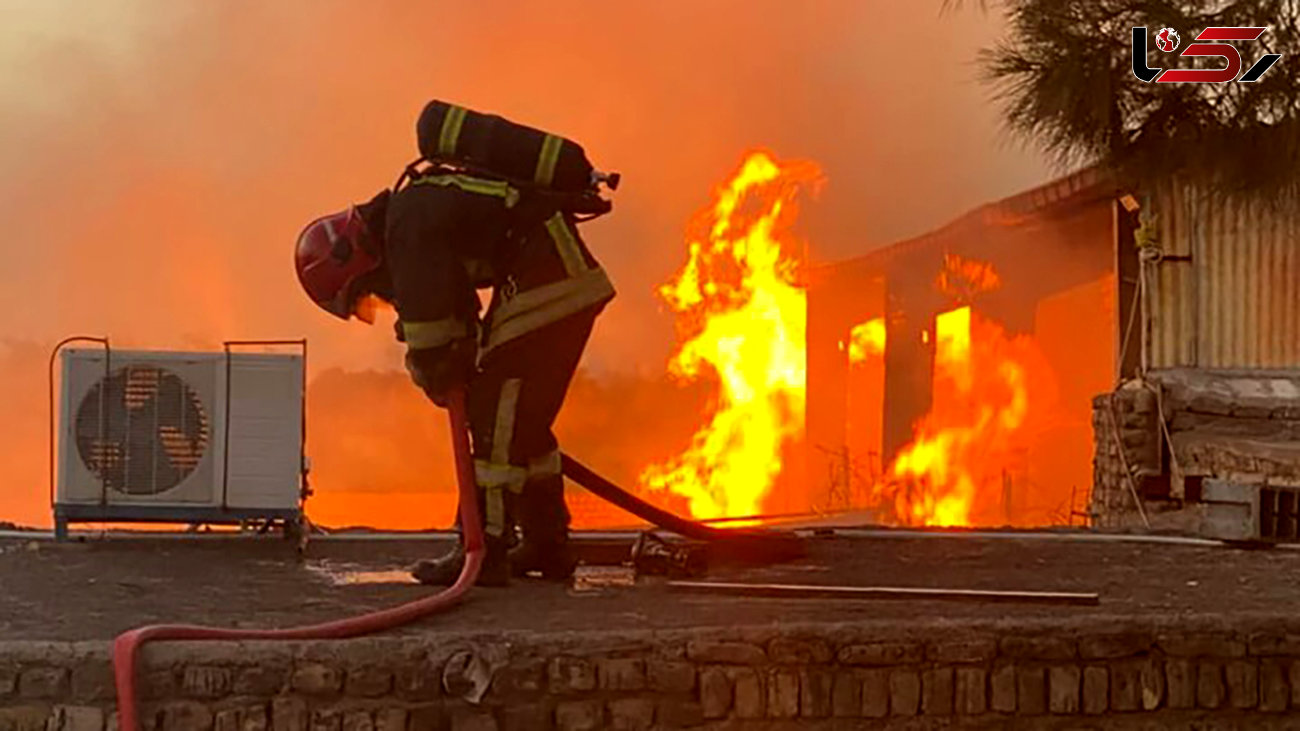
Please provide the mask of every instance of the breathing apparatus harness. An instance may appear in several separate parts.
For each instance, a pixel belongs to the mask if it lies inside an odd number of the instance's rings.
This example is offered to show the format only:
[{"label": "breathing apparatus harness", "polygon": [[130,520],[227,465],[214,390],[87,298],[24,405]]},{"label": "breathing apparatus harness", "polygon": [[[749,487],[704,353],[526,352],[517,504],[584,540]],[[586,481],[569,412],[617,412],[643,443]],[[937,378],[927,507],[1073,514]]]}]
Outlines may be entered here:
[{"label": "breathing apparatus harness", "polygon": [[587,189],[579,191],[556,190],[518,179],[513,179],[490,170],[460,161],[434,160],[421,156],[407,165],[399,176],[392,189],[396,193],[412,183],[421,179],[442,175],[455,176],[470,176],[485,181],[505,184],[522,200],[530,204],[528,208],[545,209],[551,212],[559,211],[572,214],[576,222],[583,223],[610,213],[613,207],[613,203],[601,195],[603,185],[611,191],[617,190],[621,180],[621,174],[593,171],[591,183]]}]

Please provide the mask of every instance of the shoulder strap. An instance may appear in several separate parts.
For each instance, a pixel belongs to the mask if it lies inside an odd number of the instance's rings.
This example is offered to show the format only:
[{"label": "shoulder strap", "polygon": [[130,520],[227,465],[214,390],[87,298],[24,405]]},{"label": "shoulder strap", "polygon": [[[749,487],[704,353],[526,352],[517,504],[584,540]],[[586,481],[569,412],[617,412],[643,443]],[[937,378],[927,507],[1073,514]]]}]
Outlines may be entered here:
[{"label": "shoulder strap", "polygon": [[460,168],[429,162],[422,157],[407,165],[394,187],[394,192],[401,190],[404,185],[431,185],[456,187],[466,192],[498,197],[503,200],[507,208],[514,208],[521,199],[521,195],[548,208],[574,214],[574,220],[579,223],[588,221],[610,212],[613,205],[593,190],[581,193],[553,191],[538,187],[518,186],[498,178],[473,175]]},{"label": "shoulder strap", "polygon": [[462,174],[447,173],[445,174],[431,174],[412,179],[409,183],[413,186],[420,185],[429,185],[443,187],[455,187],[465,192],[501,198],[507,208],[512,208],[518,203],[520,194],[517,189],[502,181],[480,178]]}]

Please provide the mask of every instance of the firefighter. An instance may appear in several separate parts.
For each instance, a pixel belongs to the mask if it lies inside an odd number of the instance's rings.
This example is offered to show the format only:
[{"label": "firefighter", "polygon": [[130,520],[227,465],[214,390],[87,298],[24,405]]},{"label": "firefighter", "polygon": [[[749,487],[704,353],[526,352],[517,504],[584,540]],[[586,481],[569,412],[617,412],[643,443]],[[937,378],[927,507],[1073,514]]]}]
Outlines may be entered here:
[{"label": "firefighter", "polygon": [[[465,387],[478,493],[486,542],[486,555],[478,584],[501,587],[514,577],[537,571],[548,580],[565,581],[574,569],[568,545],[569,512],[564,501],[560,451],[551,429],[598,314],[614,295],[612,284],[577,232],[575,215],[558,207],[550,198],[506,182],[434,165],[414,174],[407,185],[381,192],[369,201],[313,221],[302,232],[296,244],[296,266],[300,282],[313,302],[337,317],[373,323],[376,307],[386,303],[396,309],[398,337],[406,346],[405,365],[413,380],[434,403],[444,407],[450,391]],[[411,572],[422,584],[449,585],[458,577],[465,556],[463,542],[445,557],[418,562]],[[490,305],[482,312],[476,290],[491,289]]]}]

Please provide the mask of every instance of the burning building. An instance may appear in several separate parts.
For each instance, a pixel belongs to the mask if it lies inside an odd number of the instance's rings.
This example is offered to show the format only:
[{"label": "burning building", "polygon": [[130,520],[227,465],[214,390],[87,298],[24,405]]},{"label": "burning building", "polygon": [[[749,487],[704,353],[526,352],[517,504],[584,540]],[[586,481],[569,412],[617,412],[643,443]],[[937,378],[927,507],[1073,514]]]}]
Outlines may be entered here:
[{"label": "burning building", "polygon": [[907,525],[1029,525],[1066,523],[1086,508],[1091,469],[1090,400],[1094,394],[1111,389],[1116,379],[1120,290],[1116,275],[1116,242],[1130,233],[1112,188],[1095,172],[1087,171],[975,210],[933,232],[813,271],[809,293],[808,360],[807,483],[821,509],[866,511],[873,521]]},{"label": "burning building", "polygon": [[1136,194],[1093,168],[970,212],[938,230],[813,272],[808,297],[807,485],[819,509],[865,511],[872,521],[905,525],[1020,525],[1073,524],[1169,526],[1227,538],[1296,537],[1300,521],[1300,469],[1300,371],[1300,331],[1297,304],[1300,264],[1295,225],[1275,213],[1240,208],[1175,188]]}]

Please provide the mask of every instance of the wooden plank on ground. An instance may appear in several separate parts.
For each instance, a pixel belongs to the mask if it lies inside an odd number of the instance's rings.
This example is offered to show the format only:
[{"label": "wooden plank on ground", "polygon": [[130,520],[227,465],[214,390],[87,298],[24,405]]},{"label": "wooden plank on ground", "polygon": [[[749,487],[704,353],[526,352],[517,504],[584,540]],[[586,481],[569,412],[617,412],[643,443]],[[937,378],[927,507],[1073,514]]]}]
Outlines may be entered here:
[{"label": "wooden plank on ground", "polygon": [[973,602],[1018,603],[1094,606],[1099,605],[1099,595],[1094,593],[1045,592],[868,586],[733,583],[698,581],[669,581],[668,586],[675,591],[750,597],[820,599],[957,601]]}]

